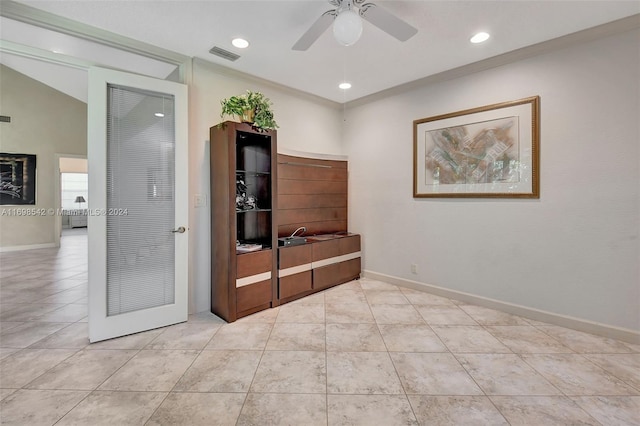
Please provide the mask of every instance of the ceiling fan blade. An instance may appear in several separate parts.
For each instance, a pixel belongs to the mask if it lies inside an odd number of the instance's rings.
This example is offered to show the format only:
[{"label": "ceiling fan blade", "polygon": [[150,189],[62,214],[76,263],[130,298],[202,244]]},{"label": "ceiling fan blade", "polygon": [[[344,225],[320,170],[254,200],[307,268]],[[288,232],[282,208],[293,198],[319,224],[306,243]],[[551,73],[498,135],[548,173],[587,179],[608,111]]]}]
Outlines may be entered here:
[{"label": "ceiling fan blade", "polygon": [[337,10],[331,10],[324,13],[298,41],[294,45],[291,49],[298,51],[305,51],[327,30],[337,15]]},{"label": "ceiling fan blade", "polygon": [[404,21],[388,12],[386,10],[371,3],[366,3],[360,7],[360,14],[364,19],[401,41],[405,41],[407,40],[417,33],[418,30]]}]

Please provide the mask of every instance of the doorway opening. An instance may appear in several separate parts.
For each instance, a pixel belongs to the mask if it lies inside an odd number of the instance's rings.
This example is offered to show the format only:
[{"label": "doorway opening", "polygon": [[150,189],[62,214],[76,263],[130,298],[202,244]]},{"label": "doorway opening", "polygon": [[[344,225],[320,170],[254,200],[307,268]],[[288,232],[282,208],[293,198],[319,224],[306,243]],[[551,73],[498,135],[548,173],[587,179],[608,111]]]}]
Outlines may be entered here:
[{"label": "doorway opening", "polygon": [[56,246],[60,246],[63,242],[68,240],[61,239],[62,235],[87,235],[88,219],[87,208],[89,199],[88,184],[88,162],[86,156],[61,154],[57,154],[56,163],[57,167],[56,174],[57,189],[56,192],[56,241]]}]

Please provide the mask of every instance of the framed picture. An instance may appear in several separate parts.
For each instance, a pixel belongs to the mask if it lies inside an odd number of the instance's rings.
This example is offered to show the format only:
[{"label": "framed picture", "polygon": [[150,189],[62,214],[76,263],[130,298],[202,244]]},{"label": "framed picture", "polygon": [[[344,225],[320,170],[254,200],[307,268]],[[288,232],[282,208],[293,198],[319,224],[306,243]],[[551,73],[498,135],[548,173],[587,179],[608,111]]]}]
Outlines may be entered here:
[{"label": "framed picture", "polygon": [[420,119],[413,121],[414,141],[413,197],[421,198],[539,198],[539,96],[496,104]]},{"label": "framed picture", "polygon": [[36,205],[36,155],[24,154],[0,153],[0,205]]}]

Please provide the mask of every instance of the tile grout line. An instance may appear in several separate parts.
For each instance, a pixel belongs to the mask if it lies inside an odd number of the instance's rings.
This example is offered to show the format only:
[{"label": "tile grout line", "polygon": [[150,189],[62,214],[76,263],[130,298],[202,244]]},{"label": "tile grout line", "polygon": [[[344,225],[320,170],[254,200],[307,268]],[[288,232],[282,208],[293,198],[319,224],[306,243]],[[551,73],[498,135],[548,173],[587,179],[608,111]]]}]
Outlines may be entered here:
[{"label": "tile grout line", "polygon": [[324,314],[324,329],[325,345],[324,349],[325,367],[325,407],[326,421],[326,425],[329,426],[329,402],[328,400],[329,396],[328,385],[329,379],[328,356],[327,326],[327,309],[326,294],[326,290],[322,291],[324,304],[323,303]]},{"label": "tile grout line", "polygon": [[[193,365],[202,353],[207,345],[213,338],[220,328],[218,327],[213,334],[207,341],[203,346],[203,348],[199,350],[189,365],[180,376],[176,381],[171,388],[153,411],[145,421],[144,424],[146,425],[153,417],[159,409],[169,396],[174,390],[177,385],[187,372]],[[160,333],[145,346],[146,347],[150,345],[163,334],[167,331],[166,330]],[[184,324],[188,323],[188,321]]]},{"label": "tile grout line", "polygon": [[[502,412],[495,404],[493,400],[489,396],[483,388],[476,380],[473,376],[464,366],[460,361],[456,355],[445,343],[437,333],[431,326],[424,316],[423,318],[427,324],[427,325],[442,344],[448,351],[451,356],[455,359],[458,364],[466,373],[469,377],[475,384],[482,393],[482,394],[491,404],[505,421],[508,425],[510,423]],[[475,318],[470,315],[463,309],[456,305],[456,307],[469,316],[472,320],[480,325]]]},{"label": "tile grout line", "polygon": [[279,308],[273,323],[269,322],[266,323],[271,325],[268,336],[265,340],[263,348],[252,378],[249,384],[245,393],[245,397],[238,413],[238,416],[235,423],[237,426],[241,417],[246,404],[258,371],[262,362],[264,356],[266,352],[266,347],[270,338],[276,323],[277,318],[280,314],[280,309]]},{"label": "tile grout line", "polygon": [[[376,321],[374,316],[375,325],[385,347],[387,356],[389,359],[393,367],[401,387],[403,391],[403,395],[408,404],[412,414],[414,418],[418,424],[420,423],[414,407],[410,400],[408,395],[404,384],[399,373],[396,365],[392,357],[388,347],[387,343],[384,338],[380,329],[380,324]],[[370,303],[368,303],[371,312],[373,316]],[[366,293],[365,296],[366,299]]]}]

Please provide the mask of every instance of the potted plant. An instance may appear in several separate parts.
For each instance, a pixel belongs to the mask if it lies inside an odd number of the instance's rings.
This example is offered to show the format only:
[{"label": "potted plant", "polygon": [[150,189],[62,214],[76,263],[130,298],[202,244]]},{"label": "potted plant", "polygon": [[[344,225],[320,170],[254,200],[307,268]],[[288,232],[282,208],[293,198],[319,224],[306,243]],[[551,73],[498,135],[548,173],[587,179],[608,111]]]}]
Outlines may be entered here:
[{"label": "potted plant", "polygon": [[271,109],[272,103],[263,93],[247,90],[246,94],[231,97],[227,99],[223,99],[221,102],[222,109],[221,114],[221,118],[228,116],[237,116],[240,121],[251,123],[254,127],[265,130],[272,130],[278,127]]}]

